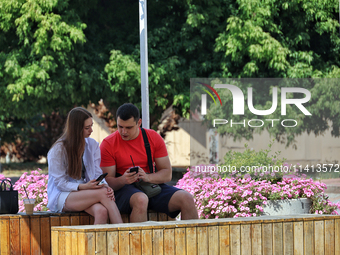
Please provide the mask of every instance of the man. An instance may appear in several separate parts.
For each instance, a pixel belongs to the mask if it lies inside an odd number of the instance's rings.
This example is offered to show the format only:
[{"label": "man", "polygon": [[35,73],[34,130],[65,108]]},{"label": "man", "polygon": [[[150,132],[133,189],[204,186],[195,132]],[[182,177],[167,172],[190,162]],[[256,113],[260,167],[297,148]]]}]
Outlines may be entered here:
[{"label": "man", "polygon": [[[174,219],[181,212],[181,219],[197,219],[198,217],[193,198],[191,194],[187,192],[165,184],[164,183],[170,181],[172,177],[172,169],[164,141],[159,134],[152,130],[146,129],[146,131],[150,145],[152,158],[157,168],[156,172],[150,173],[143,137],[140,127],[141,125],[140,113],[137,107],[130,103],[126,103],[119,107],[116,114],[118,130],[104,139],[100,146],[101,152],[101,167],[104,173],[108,173],[106,180],[109,185],[115,190],[116,203],[121,213],[130,213],[130,222],[142,222],[147,220],[147,208],[160,212],[164,212]],[[146,194],[132,184],[139,179],[151,183],[159,184],[162,189],[161,193],[149,199]],[[130,172],[129,168],[133,167],[133,165],[139,166],[138,173]]]}]

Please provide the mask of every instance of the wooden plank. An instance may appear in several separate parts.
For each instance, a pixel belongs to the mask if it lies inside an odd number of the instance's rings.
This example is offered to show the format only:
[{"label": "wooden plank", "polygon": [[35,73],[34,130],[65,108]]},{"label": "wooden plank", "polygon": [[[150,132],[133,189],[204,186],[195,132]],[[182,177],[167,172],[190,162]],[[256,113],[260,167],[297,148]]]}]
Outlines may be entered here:
[{"label": "wooden plank", "polygon": [[176,221],[176,218],[172,218],[169,216],[168,215],[167,221]]},{"label": "wooden plank", "polygon": [[[154,229],[153,232],[153,248],[154,254],[161,255],[163,254],[164,247],[163,234],[163,229]],[[176,245],[177,247],[177,244]]]},{"label": "wooden plank", "polygon": [[153,253],[152,238],[152,230],[142,230],[142,254],[155,254]]},{"label": "wooden plank", "polygon": [[[85,244],[86,246],[86,236],[84,232],[79,232],[78,235],[77,240],[78,238],[78,251],[77,255],[85,255],[86,249]],[[54,255],[53,253],[52,255]],[[53,235],[53,232],[52,233]]]},{"label": "wooden plank", "polygon": [[175,236],[174,232],[175,232],[173,228],[169,228],[171,229],[164,229],[164,254],[169,255],[174,255],[175,253]]},{"label": "wooden plank", "polygon": [[52,255],[59,255],[58,249],[59,247],[59,232],[57,231],[52,230],[51,233],[51,251]]},{"label": "wooden plank", "polygon": [[10,230],[9,226],[10,226],[9,220],[10,222],[9,218],[1,218],[0,221],[1,240],[1,255],[6,254],[6,255],[10,253]]},{"label": "wooden plank", "polygon": [[293,241],[294,243],[293,230],[293,223],[291,222],[286,222],[288,223],[283,223],[283,240],[284,254],[287,255],[293,255],[294,250],[294,246]]},{"label": "wooden plank", "polygon": [[70,231],[66,231],[65,234],[65,254],[68,255],[73,255],[72,251],[73,241],[72,243],[73,239],[72,241],[72,235]]},{"label": "wooden plank", "polygon": [[82,225],[89,225],[90,223],[90,219],[89,215],[80,215],[80,220],[79,224]]},{"label": "wooden plank", "polygon": [[213,255],[214,254],[219,254],[219,227],[217,226],[210,226],[209,228],[208,226],[209,239],[209,243],[208,250],[209,254]]},{"label": "wooden plank", "polygon": [[138,255],[142,254],[141,239],[141,231],[139,230],[135,230],[137,231],[131,231],[130,238],[130,255]]},{"label": "wooden plank", "polygon": [[66,253],[66,241],[65,232],[63,231],[59,231],[58,240],[59,238],[58,243],[58,249],[59,255],[65,255]]},{"label": "wooden plank", "polygon": [[294,255],[303,255],[304,249],[303,243],[304,239],[303,234],[303,222],[294,222],[294,232],[293,236],[294,240],[293,242],[294,250]]},{"label": "wooden plank", "polygon": [[92,232],[87,232],[89,233],[85,233],[85,251],[84,255],[87,254],[85,255],[95,254],[95,234]]},{"label": "wooden plank", "polygon": [[61,216],[60,219],[60,226],[69,226],[70,224],[70,216]]},{"label": "wooden plank", "polygon": [[284,255],[283,250],[283,227],[282,223],[273,223],[273,254],[276,255]]},{"label": "wooden plank", "polygon": [[241,253],[241,241],[240,243],[241,236],[240,229],[240,225],[230,225],[230,253],[233,255],[240,255]]},{"label": "wooden plank", "polygon": [[314,221],[305,221],[304,224],[304,255],[309,255],[314,254]]},{"label": "wooden plank", "polygon": [[95,250],[96,254],[105,255],[109,254],[107,250],[107,236],[106,232],[102,231],[94,233],[96,237],[95,240],[95,245],[96,249]]},{"label": "wooden plank", "polygon": [[197,230],[197,248],[198,254],[202,255],[204,254],[208,254],[208,240],[207,227],[197,227],[196,232]]},{"label": "wooden plank", "polygon": [[168,219],[168,215],[164,213],[158,213],[158,221],[167,221]]},{"label": "wooden plank", "polygon": [[263,254],[265,255],[269,254],[273,254],[273,227],[271,223],[265,223],[263,224],[262,225],[262,242]]},{"label": "wooden plank", "polygon": [[181,254],[185,255],[187,253],[186,250],[186,229],[184,228],[176,228],[175,231],[175,254],[177,255]]},{"label": "wooden plank", "polygon": [[51,252],[51,241],[50,243],[51,237],[51,236],[50,217],[40,217],[40,227],[41,239],[40,243],[41,249],[41,255],[49,255]]},{"label": "wooden plank", "polygon": [[155,212],[148,212],[148,221],[157,221],[158,217],[157,218],[157,213]]},{"label": "wooden plank", "polygon": [[13,255],[19,255],[20,253],[20,222],[19,218],[12,218],[14,219],[10,219],[10,254]]},{"label": "wooden plank", "polygon": [[335,234],[334,232],[335,228],[334,224],[334,220],[325,220],[325,254],[334,255],[335,253]]},{"label": "wooden plank", "polygon": [[91,215],[89,215],[89,225],[94,225],[94,217]]},{"label": "wooden plank", "polygon": [[315,247],[315,255],[324,254],[324,249],[325,245],[324,240],[324,222],[322,221],[314,221],[314,229]]},{"label": "wooden plank", "polygon": [[[230,228],[227,224],[227,226],[219,226],[219,246],[220,254],[229,255],[230,255],[230,236],[229,234]],[[195,254],[197,253],[192,253]]]},{"label": "wooden plank", "polygon": [[24,217],[26,218],[20,218],[20,239],[21,253],[22,255],[26,254],[30,254],[30,248],[31,250],[30,243],[30,218],[28,217]]},{"label": "wooden plank", "polygon": [[252,254],[254,255],[258,255],[262,254],[262,225],[260,224],[252,224],[251,226],[252,244]]},{"label": "wooden plank", "polygon": [[340,254],[340,219],[335,219],[335,236],[334,234],[335,238],[335,254]]},{"label": "wooden plank", "polygon": [[129,254],[130,248],[129,235],[129,231],[119,231],[119,254]]},{"label": "wooden plank", "polygon": [[78,254],[78,232],[72,231],[71,234],[71,245],[72,243],[71,253],[72,255],[77,254]]},{"label": "wooden plank", "polygon": [[186,230],[186,254],[197,254],[197,234],[196,227],[187,227]]},{"label": "wooden plank", "polygon": [[51,216],[50,219],[50,224],[51,228],[53,226],[60,226],[60,218],[57,216]]},{"label": "wooden plank", "polygon": [[127,214],[122,214],[121,216],[124,224],[125,223],[129,223],[130,222],[129,219],[129,215]]},{"label": "wooden plank", "polygon": [[[241,225],[241,254],[243,255],[247,255],[251,254],[252,250],[251,243],[251,233],[250,224],[245,224],[247,225]],[[217,254],[216,252],[215,254]]]},{"label": "wooden plank", "polygon": [[70,225],[72,226],[76,225],[80,225],[80,216],[78,215],[74,216],[71,216],[70,219]]},{"label": "wooden plank", "polygon": [[119,238],[118,231],[110,231],[108,232],[107,233],[107,244],[108,254],[113,255],[118,255],[119,249]]},{"label": "wooden plank", "polygon": [[40,242],[41,238],[40,229],[41,228],[40,223],[40,218],[38,217],[31,217],[30,223],[31,235],[31,255],[40,255]]}]

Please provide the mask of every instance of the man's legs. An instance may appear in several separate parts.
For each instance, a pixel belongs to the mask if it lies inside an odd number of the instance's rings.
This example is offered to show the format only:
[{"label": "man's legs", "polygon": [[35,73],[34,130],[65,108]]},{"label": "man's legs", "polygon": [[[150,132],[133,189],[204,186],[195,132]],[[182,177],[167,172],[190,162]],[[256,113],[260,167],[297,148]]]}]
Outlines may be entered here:
[{"label": "man's legs", "polygon": [[181,219],[183,220],[194,219],[198,219],[198,214],[194,202],[192,195],[186,191],[182,190],[177,190],[172,196],[169,202],[169,203],[168,207],[170,212],[178,211],[179,209],[181,212]]},{"label": "man's legs", "polygon": [[142,222],[147,221],[147,216],[148,202],[149,202],[148,198],[146,194],[142,192],[137,192],[133,194],[130,199],[130,206],[132,209],[132,211],[130,215],[130,222]]}]

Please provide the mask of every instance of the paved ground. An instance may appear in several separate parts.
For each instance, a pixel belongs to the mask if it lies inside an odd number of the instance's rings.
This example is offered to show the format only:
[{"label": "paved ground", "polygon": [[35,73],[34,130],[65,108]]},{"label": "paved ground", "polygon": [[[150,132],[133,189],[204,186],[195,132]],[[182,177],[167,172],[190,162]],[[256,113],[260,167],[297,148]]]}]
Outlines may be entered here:
[{"label": "paved ground", "polygon": [[327,188],[325,192],[329,197],[329,199],[333,202],[340,202],[340,178],[336,178],[334,179],[328,179],[320,180],[320,182],[325,183],[327,186]]}]

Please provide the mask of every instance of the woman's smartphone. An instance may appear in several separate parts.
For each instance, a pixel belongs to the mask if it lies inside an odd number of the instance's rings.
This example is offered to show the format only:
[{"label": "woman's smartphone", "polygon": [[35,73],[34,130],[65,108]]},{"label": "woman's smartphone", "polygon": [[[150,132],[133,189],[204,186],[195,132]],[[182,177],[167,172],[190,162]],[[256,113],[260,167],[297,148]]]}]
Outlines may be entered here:
[{"label": "woman's smartphone", "polygon": [[105,178],[108,173],[104,173],[100,175],[96,180],[98,183],[97,185]]},{"label": "woman's smartphone", "polygon": [[133,167],[129,169],[131,174],[133,172],[138,173],[139,166],[138,168],[138,166],[134,166],[136,167]]}]

